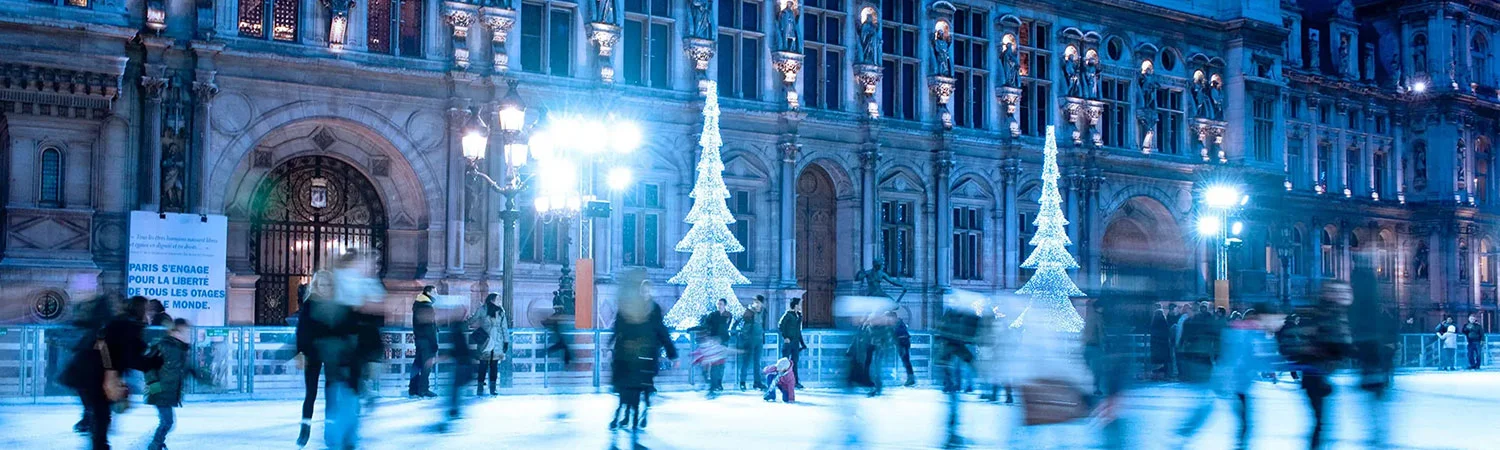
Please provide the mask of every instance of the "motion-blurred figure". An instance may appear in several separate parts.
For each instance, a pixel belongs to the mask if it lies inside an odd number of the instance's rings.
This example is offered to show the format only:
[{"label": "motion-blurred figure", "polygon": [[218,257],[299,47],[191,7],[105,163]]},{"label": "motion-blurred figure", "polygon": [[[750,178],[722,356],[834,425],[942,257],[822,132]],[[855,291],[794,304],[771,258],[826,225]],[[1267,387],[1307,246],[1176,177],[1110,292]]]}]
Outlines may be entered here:
[{"label": "motion-blurred figure", "polygon": [[1278,346],[1283,354],[1302,374],[1302,386],[1313,414],[1313,424],[1309,438],[1309,449],[1322,449],[1323,437],[1326,432],[1326,400],[1333,392],[1333,386],[1328,379],[1333,369],[1349,354],[1352,341],[1347,311],[1351,301],[1349,284],[1329,281],[1322,284],[1317,306],[1278,334]]},{"label": "motion-blurred figure", "polygon": [[909,387],[916,385],[913,366],[911,362],[910,352],[912,344],[910,331],[905,321],[901,319],[895,310],[891,310],[886,312],[888,320],[892,321],[892,329],[897,353],[900,358],[905,370],[906,375],[906,379],[903,385]]},{"label": "motion-blurred figure", "polygon": [[1233,395],[1239,426],[1235,448],[1241,450],[1249,448],[1249,437],[1252,423],[1250,391],[1255,381],[1259,379],[1262,373],[1270,369],[1269,362],[1275,347],[1269,336],[1271,330],[1263,320],[1260,312],[1268,308],[1263,305],[1256,305],[1237,320],[1230,322],[1223,332],[1222,351],[1218,364],[1218,376],[1226,391]]},{"label": "motion-blurred figure", "polygon": [[1349,318],[1354,346],[1354,357],[1358,363],[1360,374],[1359,388],[1370,395],[1364,409],[1369,419],[1369,436],[1367,444],[1372,448],[1384,448],[1389,430],[1389,415],[1387,402],[1394,380],[1394,360],[1400,325],[1397,319],[1379,293],[1373,260],[1370,254],[1358,253],[1354,255],[1354,266],[1351,272],[1352,303]]},{"label": "motion-blurred figure", "polygon": [[435,366],[438,347],[438,325],[432,296],[435,291],[435,286],[428,285],[414,298],[412,306],[412,325],[415,342],[415,357],[412,364],[408,395],[412,397],[437,397],[430,387],[431,372]]},{"label": "motion-blurred figure", "polygon": [[755,390],[765,390],[766,386],[761,376],[756,372],[760,367],[764,337],[764,332],[761,316],[765,306],[765,297],[758,294],[737,321],[738,341],[738,388],[743,392],[746,388],[747,378],[750,378]]},{"label": "motion-blurred figure", "polygon": [[190,376],[206,384],[212,383],[210,377],[192,365],[191,351],[192,328],[186,319],[178,318],[173,320],[171,327],[167,334],[155,340],[151,345],[146,357],[149,365],[157,368],[146,372],[145,379],[147,390],[145,399],[147,404],[155,406],[158,412],[159,422],[147,450],[166,450],[165,441],[175,422],[174,408],[181,406],[186,378]]},{"label": "motion-blurred figure", "polygon": [[[308,287],[304,291],[298,311],[294,343],[297,353],[294,357],[298,366],[304,373],[304,396],[299,435],[297,442],[298,447],[304,447],[310,439],[312,418],[318,394],[318,383],[323,371],[323,360],[314,344],[318,338],[328,335],[332,331],[321,322],[310,318],[313,303],[331,301],[334,294],[334,275],[326,270],[320,270],[313,273]],[[330,389],[325,380],[325,391]]]},{"label": "motion-blurred figure", "polygon": [[774,403],[778,390],[781,394],[781,398],[784,403],[795,403],[795,375],[791,369],[791,361],[787,358],[780,358],[777,362],[762,369],[766,387],[764,393],[763,400]]},{"label": "motion-blurred figure", "polygon": [[1094,298],[1090,303],[1082,335],[1085,360],[1092,371],[1093,379],[1095,413],[1102,427],[1105,448],[1120,449],[1128,448],[1129,442],[1127,420],[1120,415],[1126,392],[1136,375],[1131,356],[1127,352],[1126,346],[1118,345],[1112,335],[1117,319],[1124,316],[1117,302]]},{"label": "motion-blurred figure", "polygon": [[325,409],[325,447],[332,449],[351,449],[357,447],[360,421],[362,381],[365,374],[371,345],[367,337],[371,332],[373,317],[378,314],[385,291],[375,275],[375,260],[373,255],[366,252],[350,252],[339,257],[332,271],[334,279],[334,294],[331,301],[311,302],[309,317],[328,329],[328,333],[315,338],[313,344],[324,363],[324,371],[330,388],[326,394]]},{"label": "motion-blurred figure", "polygon": [[74,358],[66,369],[62,380],[64,385],[73,388],[78,394],[85,408],[85,416],[88,420],[87,430],[91,435],[91,443],[94,450],[109,450],[108,436],[113,414],[128,409],[130,392],[124,381],[126,374],[132,371],[150,370],[144,356],[147,346],[142,336],[146,323],[147,298],[134,296],[125,304],[124,313],[110,318],[118,301],[112,296],[95,297],[94,312],[103,316],[82,321],[86,325],[95,325],[99,328],[87,330],[76,346]]},{"label": "motion-blurred figure", "polygon": [[651,394],[654,390],[654,380],[660,368],[662,352],[675,364],[677,353],[660,307],[650,299],[650,281],[641,281],[645,274],[637,273],[633,275],[627,275],[620,285],[624,286],[637,285],[639,289],[624,289],[620,297],[613,333],[612,381],[619,398],[619,404],[609,424],[610,430],[628,426],[633,436],[646,426]]},{"label": "motion-blurred figure", "polygon": [[716,304],[716,309],[703,316],[694,330],[699,334],[701,345],[698,351],[709,357],[701,361],[707,380],[707,393],[709,398],[716,398],[723,390],[723,379],[728,353],[727,347],[731,332],[730,328],[733,322],[733,315],[729,312],[727,299],[720,298]]},{"label": "motion-blurred figure", "polygon": [[446,310],[439,313],[442,320],[448,323],[448,332],[451,344],[449,352],[449,357],[453,366],[453,374],[450,388],[447,392],[447,401],[445,418],[437,426],[437,432],[446,432],[453,422],[462,417],[462,411],[464,400],[462,393],[470,382],[476,379],[475,358],[476,353],[470,346],[468,340],[468,327],[461,311]]},{"label": "motion-blurred figure", "polygon": [[1150,334],[1150,349],[1152,373],[1157,379],[1166,379],[1171,371],[1172,359],[1173,329],[1174,319],[1168,309],[1168,303],[1159,303],[1157,308],[1152,314],[1148,330]]},{"label": "motion-blurred figure", "polygon": [[1183,324],[1179,354],[1179,376],[1186,388],[1192,391],[1193,404],[1187,417],[1176,430],[1177,446],[1184,446],[1204,424],[1213,412],[1216,398],[1210,382],[1214,369],[1214,359],[1219,353],[1219,345],[1223,326],[1207,301],[1202,301]]},{"label": "motion-blurred figure", "polygon": [[950,448],[965,445],[964,440],[959,432],[960,422],[960,402],[959,393],[963,385],[962,373],[965,367],[974,365],[975,358],[971,345],[974,344],[981,331],[981,319],[972,308],[956,305],[947,308],[939,321],[935,341],[938,364],[942,373],[943,391],[946,395],[948,404],[947,413],[945,446]]},{"label": "motion-blurred figure", "polygon": [[1059,332],[1052,328],[1058,325],[1039,320],[1027,321],[1022,329],[1026,339],[1014,349],[1011,367],[1020,390],[1023,409],[1021,426],[1013,428],[1010,438],[1011,448],[1041,449],[1056,448],[1070,449],[1084,447],[1075,431],[1059,427],[1070,425],[1089,415],[1084,397],[1093,387],[1093,382],[1082,357],[1081,343],[1077,334]]}]

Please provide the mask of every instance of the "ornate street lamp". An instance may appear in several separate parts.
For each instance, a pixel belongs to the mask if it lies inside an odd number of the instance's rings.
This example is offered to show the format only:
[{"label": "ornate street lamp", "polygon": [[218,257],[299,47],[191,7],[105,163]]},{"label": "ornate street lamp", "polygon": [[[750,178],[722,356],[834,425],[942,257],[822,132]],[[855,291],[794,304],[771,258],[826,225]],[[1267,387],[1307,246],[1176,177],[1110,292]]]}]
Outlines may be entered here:
[{"label": "ornate street lamp", "polygon": [[1290,313],[1291,309],[1290,300],[1290,288],[1291,266],[1294,248],[1293,244],[1295,237],[1292,227],[1283,225],[1280,230],[1280,239],[1276,246],[1276,252],[1281,264],[1281,272],[1279,278],[1280,297],[1282,310],[1283,313]]},{"label": "ornate street lamp", "polygon": [[1228,307],[1229,295],[1229,247],[1240,242],[1239,235],[1243,229],[1242,221],[1230,221],[1237,209],[1248,205],[1249,197],[1236,186],[1219,184],[1204,188],[1202,201],[1205,209],[1199,216],[1197,226],[1199,233],[1205,237],[1213,240],[1215,246],[1214,297],[1217,306]]}]

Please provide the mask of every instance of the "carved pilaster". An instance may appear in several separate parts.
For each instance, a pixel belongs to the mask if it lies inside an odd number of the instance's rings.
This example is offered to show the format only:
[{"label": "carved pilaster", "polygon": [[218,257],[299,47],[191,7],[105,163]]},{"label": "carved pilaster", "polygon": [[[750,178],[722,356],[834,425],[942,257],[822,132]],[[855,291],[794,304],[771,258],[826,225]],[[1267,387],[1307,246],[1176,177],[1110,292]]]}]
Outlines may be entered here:
[{"label": "carved pilaster", "polygon": [[1021,133],[1019,119],[1019,102],[1021,98],[1022,91],[1019,87],[1011,86],[1002,86],[997,89],[997,97],[1002,106],[1010,135],[1011,138],[1019,137]]},{"label": "carved pilaster", "polygon": [[446,23],[452,28],[453,42],[453,56],[455,65],[461,70],[467,69],[469,65],[469,48],[467,40],[470,28],[475,20],[475,14],[465,10],[450,10],[446,16]]},{"label": "carved pilaster", "polygon": [[795,87],[798,75],[802,69],[804,56],[798,53],[783,51],[777,51],[772,54],[773,67],[782,75],[782,83],[786,93],[785,98],[789,109],[800,109],[800,101]]},{"label": "carved pilaster", "polygon": [[715,54],[715,43],[713,40],[695,37],[684,38],[684,44],[685,54],[692,63],[696,75],[701,79],[705,78],[708,67]]},{"label": "carved pilaster", "polygon": [[485,8],[484,24],[490,30],[491,34],[494,69],[496,73],[503,73],[507,71],[509,62],[507,46],[508,36],[516,21],[516,13],[515,9]]},{"label": "carved pilaster", "polygon": [[597,63],[599,67],[600,79],[605,83],[613,83],[615,74],[612,62],[613,51],[620,37],[620,26],[610,23],[594,22],[589,24],[589,40],[597,47]]},{"label": "carved pilaster", "polygon": [[861,98],[865,101],[868,117],[874,118],[879,116],[879,106],[876,97],[882,77],[883,68],[877,64],[854,64],[855,80],[860,89]]},{"label": "carved pilaster", "polygon": [[939,119],[944,129],[951,129],[953,125],[952,113],[948,106],[954,92],[956,83],[956,79],[952,77],[943,75],[933,75],[928,77],[929,87],[935,99],[937,105]]}]

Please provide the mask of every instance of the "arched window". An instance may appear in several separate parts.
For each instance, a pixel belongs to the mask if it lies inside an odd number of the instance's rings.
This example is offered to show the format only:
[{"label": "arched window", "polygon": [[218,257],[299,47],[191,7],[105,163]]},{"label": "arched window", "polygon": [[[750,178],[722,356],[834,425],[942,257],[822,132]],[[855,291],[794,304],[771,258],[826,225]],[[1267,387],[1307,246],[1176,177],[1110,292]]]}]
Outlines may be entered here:
[{"label": "arched window", "polygon": [[1472,74],[1470,82],[1484,86],[1490,85],[1488,74],[1487,58],[1488,50],[1487,40],[1483,34],[1476,33],[1473,39],[1471,49],[1471,68]]},{"label": "arched window", "polygon": [[1334,233],[1329,227],[1321,230],[1320,242],[1321,258],[1321,273],[1323,278],[1336,278],[1337,276],[1339,255],[1335,253],[1335,242],[1333,237]]},{"label": "arched window", "polygon": [[38,201],[41,206],[57,207],[61,205],[62,198],[61,193],[62,187],[63,161],[62,152],[54,147],[47,147],[41,152],[40,165],[40,181]]},{"label": "arched window", "polygon": [[1474,169],[1474,177],[1472,181],[1472,190],[1477,204],[1482,205],[1488,205],[1488,200],[1489,182],[1488,178],[1492,167],[1492,158],[1491,145],[1486,137],[1481,137],[1475,140]]},{"label": "arched window", "polygon": [[1478,276],[1481,284],[1489,285],[1494,283],[1494,259],[1496,255],[1493,254],[1494,250],[1490,240],[1486,238],[1480,241],[1479,253]]},{"label": "arched window", "polygon": [[1393,236],[1389,230],[1379,232],[1376,236],[1376,245],[1375,249],[1376,259],[1376,271],[1377,279],[1381,281],[1390,281],[1394,278],[1395,264],[1395,253],[1390,249],[1394,244]]},{"label": "arched window", "polygon": [[1305,250],[1302,231],[1297,228],[1291,228],[1290,250],[1288,253],[1290,260],[1288,264],[1293,275],[1306,275],[1307,268],[1304,260]]}]

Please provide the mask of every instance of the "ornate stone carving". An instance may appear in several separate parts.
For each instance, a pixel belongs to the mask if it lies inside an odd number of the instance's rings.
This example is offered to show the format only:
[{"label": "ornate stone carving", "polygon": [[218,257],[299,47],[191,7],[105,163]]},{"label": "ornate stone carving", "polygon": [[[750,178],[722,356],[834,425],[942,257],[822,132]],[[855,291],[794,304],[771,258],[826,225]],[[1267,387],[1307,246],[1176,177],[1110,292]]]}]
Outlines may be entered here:
[{"label": "ornate stone carving", "polygon": [[940,122],[945,129],[951,129],[953,126],[952,114],[948,106],[955,89],[956,83],[956,79],[949,76],[937,75],[928,77],[929,87],[937,103]]},{"label": "ornate stone carving", "polygon": [[715,53],[715,43],[713,40],[694,37],[684,39],[685,54],[693,64],[694,71],[698,71],[700,78],[708,68],[711,61]]},{"label": "ornate stone carving", "polygon": [[620,37],[620,28],[616,25],[609,23],[600,23],[596,22],[588,24],[590,41],[598,48],[597,61],[599,68],[601,81],[608,83],[614,83],[614,69],[611,62],[613,51]]},{"label": "ornate stone carving", "polygon": [[471,12],[463,10],[452,10],[445,16],[447,24],[453,29],[453,56],[455,65],[461,70],[469,68],[469,49],[467,39],[469,31],[475,20],[475,15]]},{"label": "ornate stone carving", "polygon": [[803,67],[803,54],[784,51],[779,51],[772,54],[773,67],[782,75],[783,86],[786,92],[786,100],[789,108],[796,109],[801,106],[795,86],[798,75]]},{"label": "ornate stone carving", "polygon": [[860,9],[860,23],[858,28],[859,48],[858,58],[856,58],[856,63],[879,65],[881,63],[883,38],[878,13],[874,6],[866,6]]},{"label": "ornate stone carving", "polygon": [[1004,108],[1006,119],[1011,138],[1020,136],[1019,112],[1019,102],[1023,91],[1018,86],[1002,86],[997,91],[997,96]]},{"label": "ornate stone carving", "polygon": [[773,42],[773,49],[782,51],[798,53],[802,52],[801,43],[801,11],[799,0],[776,0],[776,29],[777,37]]},{"label": "ornate stone carving", "polygon": [[491,30],[494,65],[495,72],[502,73],[507,71],[509,63],[507,45],[508,35],[515,23],[515,11],[511,9],[485,9],[484,25]]},{"label": "ornate stone carving", "polygon": [[713,6],[711,0],[688,0],[689,13],[688,36],[693,37],[707,39],[714,39],[716,36],[715,26],[713,22]]}]

